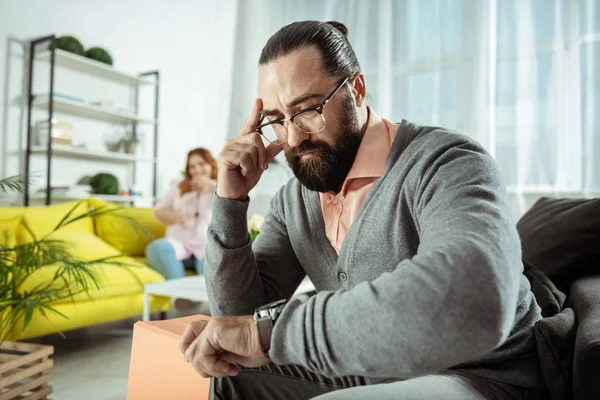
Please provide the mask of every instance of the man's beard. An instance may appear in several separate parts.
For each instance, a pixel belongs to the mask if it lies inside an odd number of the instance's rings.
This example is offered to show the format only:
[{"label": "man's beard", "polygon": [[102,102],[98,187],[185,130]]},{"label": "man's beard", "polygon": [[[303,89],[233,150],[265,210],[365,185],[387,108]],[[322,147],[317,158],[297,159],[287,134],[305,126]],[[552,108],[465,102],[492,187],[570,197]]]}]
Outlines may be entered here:
[{"label": "man's beard", "polygon": [[[335,138],[334,146],[322,141],[307,140],[289,151],[286,155],[287,162],[294,173],[299,182],[310,190],[320,192],[339,191],[354,162],[362,137],[361,130],[354,104],[349,96],[344,96],[342,103],[343,114]],[[300,158],[302,154],[314,150],[313,156],[305,161]]]}]

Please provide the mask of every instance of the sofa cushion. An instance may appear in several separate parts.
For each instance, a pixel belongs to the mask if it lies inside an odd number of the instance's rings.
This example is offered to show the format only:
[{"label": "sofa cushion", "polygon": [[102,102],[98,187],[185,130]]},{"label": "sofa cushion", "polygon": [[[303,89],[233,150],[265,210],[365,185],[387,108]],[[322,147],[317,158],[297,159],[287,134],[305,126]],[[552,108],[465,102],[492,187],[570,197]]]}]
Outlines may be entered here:
[{"label": "sofa cushion", "polygon": [[[96,234],[105,241],[123,253],[133,256],[144,256],[146,247],[152,241],[165,235],[166,226],[155,219],[151,208],[144,208],[126,207],[107,215],[98,216],[94,218],[95,224]],[[91,198],[90,203],[94,208],[105,207],[118,207],[118,205]]]},{"label": "sofa cushion", "polygon": [[559,313],[549,318],[544,318],[537,322],[534,328],[534,332],[542,373],[552,400],[559,400],[570,399],[572,390],[573,380],[573,361],[577,331],[575,315],[572,308],[566,308]]},{"label": "sofa cushion", "polygon": [[[135,261],[129,257],[122,256],[115,259],[127,266],[123,267],[102,263],[90,265],[90,271],[96,276],[99,288],[96,288],[92,283],[89,287],[89,296],[85,292],[76,294],[73,299],[77,301],[108,297],[143,293],[143,285],[147,283],[160,282],[165,280],[159,273],[146,266]],[[93,234],[80,232],[68,232],[59,231],[51,235],[50,239],[60,240],[65,242],[70,248],[69,252],[78,259],[84,261],[90,261],[101,258],[120,255],[120,252],[109,245]],[[31,291],[36,285],[51,280],[53,276],[59,267],[58,265],[51,265],[40,268],[20,287],[21,291]],[[68,302],[72,299],[63,299],[56,303]]]},{"label": "sofa cushion", "polygon": [[22,221],[22,215],[18,215],[10,218],[4,219],[0,219],[0,246],[9,247],[14,247],[16,244],[16,233]]},{"label": "sofa cushion", "polygon": [[[40,239],[52,231],[75,206],[77,207],[70,216],[69,219],[85,214],[89,211],[89,204],[87,200],[85,201],[75,201],[48,206],[42,207],[30,207],[22,208],[25,224],[21,227],[17,233],[17,240],[19,244],[28,243],[36,239]],[[61,231],[94,233],[93,218],[83,218],[63,227],[62,226]]]},{"label": "sofa cushion", "polygon": [[597,374],[600,369],[600,274],[579,279],[572,285],[569,295],[569,305],[573,307],[578,321],[573,372],[574,378],[573,399],[598,399],[600,392],[600,381]]},{"label": "sofa cushion", "polygon": [[[13,245],[20,244],[19,239],[19,234],[24,223],[23,216],[26,209],[25,207],[2,207],[0,210],[0,236],[3,230],[6,232],[4,236],[7,244],[10,241]],[[18,219],[18,222],[16,226],[14,224]],[[0,244],[2,244],[1,239],[0,237]],[[13,233],[8,232],[9,230]]]},{"label": "sofa cushion", "polygon": [[521,218],[517,225],[522,244],[523,254],[523,259],[536,266],[555,283],[560,290],[567,292],[570,285],[577,278],[600,270],[600,199],[562,199],[542,198]]},{"label": "sofa cushion", "polygon": [[130,256],[130,258],[134,260],[136,262],[141,264],[148,265],[148,263],[145,257],[143,256]]}]

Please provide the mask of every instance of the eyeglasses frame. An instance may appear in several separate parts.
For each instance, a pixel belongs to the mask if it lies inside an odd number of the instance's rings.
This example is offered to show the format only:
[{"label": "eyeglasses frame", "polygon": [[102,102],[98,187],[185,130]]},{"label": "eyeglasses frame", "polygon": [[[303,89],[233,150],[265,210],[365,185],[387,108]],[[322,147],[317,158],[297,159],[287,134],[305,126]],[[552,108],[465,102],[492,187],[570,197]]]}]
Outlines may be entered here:
[{"label": "eyeglasses frame", "polygon": [[[285,143],[283,140],[281,143],[275,143],[270,140],[263,134],[262,129],[263,128],[270,125],[278,124],[282,125],[287,133],[288,131],[285,122],[291,122],[299,129],[306,133],[311,134],[319,133],[325,129],[326,121],[322,113],[325,107],[345,84],[350,80],[351,76],[348,76],[319,104],[302,109],[295,113],[289,118],[275,120],[262,124],[260,123],[267,117],[263,115],[258,125],[255,129],[255,132],[261,136],[270,143],[278,145]],[[303,113],[315,110],[318,112],[325,123],[323,127],[319,131],[309,132],[303,129],[293,122],[294,118]]]}]

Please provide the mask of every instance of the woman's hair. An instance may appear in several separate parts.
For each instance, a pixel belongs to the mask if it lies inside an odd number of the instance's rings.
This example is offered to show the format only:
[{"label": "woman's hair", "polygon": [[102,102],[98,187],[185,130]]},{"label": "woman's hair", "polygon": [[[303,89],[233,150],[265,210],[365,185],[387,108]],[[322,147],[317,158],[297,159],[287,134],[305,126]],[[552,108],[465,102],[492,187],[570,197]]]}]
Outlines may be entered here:
[{"label": "woman's hair", "polygon": [[191,176],[189,172],[189,161],[192,155],[197,155],[203,158],[205,162],[209,164],[212,168],[210,179],[216,180],[217,174],[217,165],[215,160],[211,154],[207,149],[199,147],[189,151],[187,156],[185,169],[184,173],[185,179],[179,183],[180,194],[182,195],[192,191],[188,183],[189,180],[191,180]]},{"label": "woman's hair", "polygon": [[271,36],[263,48],[259,60],[259,65],[264,65],[269,63],[296,50],[313,45],[317,47],[321,54],[325,71],[330,76],[338,78],[348,77],[360,70],[360,66],[352,47],[347,39],[348,33],[346,26],[338,22],[300,21],[285,26]]}]

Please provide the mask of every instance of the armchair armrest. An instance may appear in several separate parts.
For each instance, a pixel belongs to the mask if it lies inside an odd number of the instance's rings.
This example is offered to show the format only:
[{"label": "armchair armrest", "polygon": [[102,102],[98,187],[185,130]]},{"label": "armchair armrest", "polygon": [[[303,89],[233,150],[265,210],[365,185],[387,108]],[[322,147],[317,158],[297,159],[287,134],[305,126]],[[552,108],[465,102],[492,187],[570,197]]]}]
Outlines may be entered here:
[{"label": "armchair armrest", "polygon": [[577,321],[577,331],[573,369],[573,393],[574,399],[583,400],[600,399],[600,381],[597,375],[600,368],[600,275],[581,278],[572,284],[569,298],[569,302],[575,313]]}]

